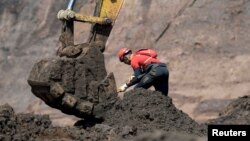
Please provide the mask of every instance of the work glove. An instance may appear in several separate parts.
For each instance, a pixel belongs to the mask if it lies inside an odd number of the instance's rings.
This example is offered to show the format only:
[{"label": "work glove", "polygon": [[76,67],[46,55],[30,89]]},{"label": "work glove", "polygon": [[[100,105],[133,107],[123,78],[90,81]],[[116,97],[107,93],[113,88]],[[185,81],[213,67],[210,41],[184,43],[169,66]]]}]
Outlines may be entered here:
[{"label": "work glove", "polygon": [[126,83],[127,84],[131,84],[131,83],[135,77],[133,74],[132,76],[130,76]]},{"label": "work glove", "polygon": [[117,91],[118,92],[125,92],[128,87],[128,86],[129,85],[125,84],[120,87],[119,88]]},{"label": "work glove", "polygon": [[130,82],[131,81],[136,77],[133,75],[131,76],[130,76],[128,81]]}]

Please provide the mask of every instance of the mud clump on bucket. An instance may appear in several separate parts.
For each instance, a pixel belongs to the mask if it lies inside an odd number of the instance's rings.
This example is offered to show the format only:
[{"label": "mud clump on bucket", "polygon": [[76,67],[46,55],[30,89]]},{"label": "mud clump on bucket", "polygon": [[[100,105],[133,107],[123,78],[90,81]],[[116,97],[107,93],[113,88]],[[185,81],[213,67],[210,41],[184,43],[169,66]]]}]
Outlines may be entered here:
[{"label": "mud clump on bucket", "polygon": [[104,60],[104,56],[96,46],[92,46],[90,47],[84,47],[82,54],[76,58],[52,58],[44,59],[36,63],[32,69],[28,78],[28,82],[31,87],[32,93],[44,101],[49,106],[60,110],[64,113],[82,118],[88,118],[94,114],[92,112],[96,106],[111,97],[116,97],[116,86],[114,77],[113,73],[107,74],[105,67]]}]

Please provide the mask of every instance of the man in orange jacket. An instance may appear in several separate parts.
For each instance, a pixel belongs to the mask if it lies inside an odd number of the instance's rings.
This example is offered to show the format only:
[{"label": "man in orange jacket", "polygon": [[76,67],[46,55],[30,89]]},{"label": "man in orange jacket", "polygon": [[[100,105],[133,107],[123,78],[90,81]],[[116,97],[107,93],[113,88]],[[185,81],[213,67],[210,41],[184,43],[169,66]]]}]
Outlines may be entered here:
[{"label": "man in orange jacket", "polygon": [[167,64],[161,63],[159,59],[157,59],[157,54],[154,50],[148,49],[141,49],[134,53],[131,52],[133,51],[127,48],[123,48],[119,51],[118,55],[121,62],[123,62],[128,65],[131,65],[134,71],[134,75],[130,77],[130,78],[127,83],[121,86],[118,90],[118,92],[122,92],[126,91],[127,88],[136,84],[135,88],[143,88],[147,89],[153,85],[156,91],[160,91],[163,95],[168,95],[168,88],[169,72],[166,65]]}]

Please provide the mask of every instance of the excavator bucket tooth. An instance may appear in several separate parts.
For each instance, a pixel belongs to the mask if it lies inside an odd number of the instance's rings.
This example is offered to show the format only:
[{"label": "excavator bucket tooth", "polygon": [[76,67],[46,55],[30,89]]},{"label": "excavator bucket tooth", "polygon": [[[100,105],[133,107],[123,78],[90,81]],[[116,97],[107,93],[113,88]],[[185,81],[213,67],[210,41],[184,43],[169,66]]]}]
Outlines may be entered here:
[{"label": "excavator bucket tooth", "polygon": [[74,107],[75,106],[77,102],[76,98],[75,98],[69,94],[67,94],[63,97],[62,102],[62,104],[64,107],[69,109]]}]

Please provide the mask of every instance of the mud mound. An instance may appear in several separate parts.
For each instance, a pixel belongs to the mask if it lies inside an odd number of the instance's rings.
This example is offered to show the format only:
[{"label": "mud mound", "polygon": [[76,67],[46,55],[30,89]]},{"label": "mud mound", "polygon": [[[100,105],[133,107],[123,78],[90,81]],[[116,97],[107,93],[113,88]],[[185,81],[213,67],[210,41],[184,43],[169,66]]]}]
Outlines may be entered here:
[{"label": "mud mound", "polygon": [[115,82],[114,77],[111,72],[108,76],[104,64],[104,59],[103,55],[98,47],[92,46],[86,46],[82,45],[82,54],[77,58],[62,58],[44,59],[34,65],[29,77],[28,82],[32,89],[33,94],[42,99],[48,105],[54,108],[60,109],[64,113],[77,116],[82,118],[86,118],[92,115],[92,112],[95,106],[113,96],[116,96],[116,86]]},{"label": "mud mound", "polygon": [[220,117],[216,119],[210,120],[209,123],[216,124],[249,124],[250,122],[250,96],[245,96],[237,99],[228,105],[223,112],[220,113]]},{"label": "mud mound", "polygon": [[176,108],[173,104],[171,98],[163,96],[161,93],[143,89],[135,89],[137,90],[132,90],[126,93],[123,100],[120,100],[115,103],[111,110],[106,113],[104,124],[107,124],[117,129],[117,134],[125,132],[125,129],[132,134],[140,134],[143,132],[152,132],[153,130],[160,129],[165,131],[182,132],[191,134],[195,134],[201,136],[206,134],[206,130],[205,126],[199,124],[193,120],[186,114]]}]

